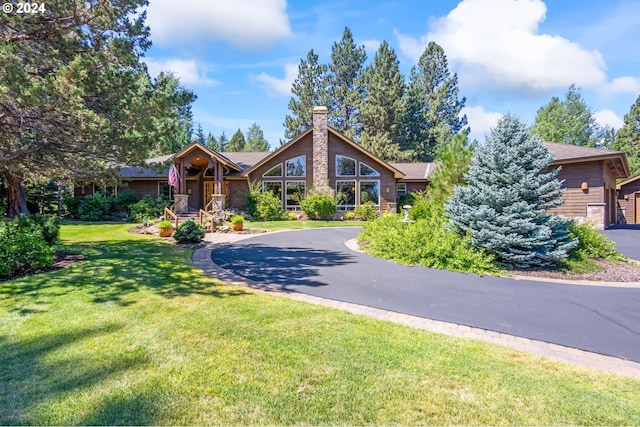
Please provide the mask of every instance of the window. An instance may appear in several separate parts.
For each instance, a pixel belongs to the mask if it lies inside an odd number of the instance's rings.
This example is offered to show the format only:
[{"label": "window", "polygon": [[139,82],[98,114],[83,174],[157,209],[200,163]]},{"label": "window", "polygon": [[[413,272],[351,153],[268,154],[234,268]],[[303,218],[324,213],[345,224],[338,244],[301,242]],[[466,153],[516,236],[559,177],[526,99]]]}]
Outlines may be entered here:
[{"label": "window", "polygon": [[356,176],[356,161],[351,158],[339,155],[336,155],[336,176]]},{"label": "window", "polygon": [[214,177],[215,179],[215,170],[213,168],[210,168],[206,169],[203,175],[205,177]]},{"label": "window", "polygon": [[397,196],[398,198],[403,196],[406,195],[407,191],[406,190],[406,183],[398,183],[397,186]]},{"label": "window", "polygon": [[286,181],[286,207],[295,207],[300,205],[300,201],[305,195],[305,181]]},{"label": "window", "polygon": [[267,171],[267,172],[262,175],[265,177],[281,177],[282,175],[282,163],[280,163]]},{"label": "window", "polygon": [[169,201],[173,200],[173,194],[174,188],[170,186],[169,186],[168,182],[164,181],[166,182],[158,182],[158,196],[163,198],[164,199]]},{"label": "window", "polygon": [[306,177],[306,155],[293,158],[286,161],[286,177]]},{"label": "window", "polygon": [[338,210],[346,210],[350,208],[354,208],[356,203],[355,196],[356,190],[355,192],[356,182],[354,181],[336,181],[336,204]]},{"label": "window", "polygon": [[380,205],[380,185],[379,181],[360,181],[360,205],[368,202],[372,202],[376,205]]},{"label": "window", "polygon": [[380,176],[379,172],[374,169],[366,164],[362,162],[360,162],[360,175],[363,176]]}]

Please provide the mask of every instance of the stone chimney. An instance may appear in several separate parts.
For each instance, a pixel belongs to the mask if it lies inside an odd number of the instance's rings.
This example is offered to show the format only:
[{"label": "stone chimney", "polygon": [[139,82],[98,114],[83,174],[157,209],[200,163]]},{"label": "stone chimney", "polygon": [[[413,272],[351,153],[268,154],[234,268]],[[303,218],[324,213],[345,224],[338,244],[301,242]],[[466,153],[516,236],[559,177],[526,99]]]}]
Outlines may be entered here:
[{"label": "stone chimney", "polygon": [[329,183],[329,177],[328,170],[329,166],[328,147],[327,109],[328,108],[324,106],[316,106],[313,110],[313,187],[322,188],[328,187]]}]

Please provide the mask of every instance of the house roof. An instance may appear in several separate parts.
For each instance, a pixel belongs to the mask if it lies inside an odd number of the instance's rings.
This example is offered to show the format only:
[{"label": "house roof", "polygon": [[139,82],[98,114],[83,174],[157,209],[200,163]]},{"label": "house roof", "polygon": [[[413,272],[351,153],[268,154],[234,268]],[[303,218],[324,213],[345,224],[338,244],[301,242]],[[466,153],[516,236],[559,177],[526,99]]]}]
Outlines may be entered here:
[{"label": "house roof", "polygon": [[435,163],[431,162],[399,163],[401,162],[391,162],[390,165],[402,172],[405,176],[401,181],[423,181],[429,179],[433,174],[435,170]]},{"label": "house roof", "polygon": [[210,149],[196,141],[194,141],[173,156],[175,158],[179,158],[184,156],[195,149],[199,149],[212,158],[216,159],[220,163],[237,171],[242,171],[243,169],[237,164],[231,160],[220,153]]},{"label": "house roof", "polygon": [[[389,163],[381,159],[359,145],[352,141],[340,132],[330,126],[327,126],[327,130],[335,136],[339,138],[346,143],[384,166],[392,172],[393,172],[396,179],[404,178],[405,174]],[[268,155],[248,169],[244,171],[244,175],[247,176],[256,169],[283,152],[309,134],[313,132],[313,128],[311,127],[297,136]]]},{"label": "house roof", "polygon": [[592,161],[604,160],[609,169],[614,172],[616,178],[625,178],[629,176],[629,168],[625,152],[597,148],[558,143],[550,142],[545,142],[545,144],[554,157],[554,164],[578,163]]},{"label": "house roof", "polygon": [[640,175],[637,175],[619,183],[616,185],[616,189],[620,190],[623,186],[637,182],[639,179],[640,181]]},{"label": "house roof", "polygon": [[223,152],[219,154],[221,154],[228,159],[232,161],[236,164],[242,168],[242,171],[246,170],[258,163],[271,154],[271,152]]}]

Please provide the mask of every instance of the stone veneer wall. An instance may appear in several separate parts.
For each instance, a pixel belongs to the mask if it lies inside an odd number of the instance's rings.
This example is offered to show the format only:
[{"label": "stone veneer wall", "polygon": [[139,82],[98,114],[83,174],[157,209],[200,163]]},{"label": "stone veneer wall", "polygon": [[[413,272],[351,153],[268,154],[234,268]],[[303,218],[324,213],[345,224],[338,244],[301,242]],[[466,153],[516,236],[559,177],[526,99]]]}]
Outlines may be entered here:
[{"label": "stone veneer wall", "polygon": [[329,164],[328,151],[327,107],[314,107],[313,112],[313,186],[319,188],[328,187],[329,183],[329,175],[328,168]]}]

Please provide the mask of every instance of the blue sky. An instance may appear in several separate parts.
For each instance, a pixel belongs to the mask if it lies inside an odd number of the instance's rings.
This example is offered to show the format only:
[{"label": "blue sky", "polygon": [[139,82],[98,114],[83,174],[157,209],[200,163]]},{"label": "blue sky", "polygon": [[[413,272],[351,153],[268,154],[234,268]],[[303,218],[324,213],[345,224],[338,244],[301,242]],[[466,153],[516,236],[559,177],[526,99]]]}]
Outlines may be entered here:
[{"label": "blue sky", "polygon": [[502,114],[511,111],[529,124],[534,120],[537,110],[555,96],[563,97],[571,83],[578,85],[600,124],[619,128],[625,115],[640,94],[640,7],[637,0],[395,0],[391,1],[361,0],[288,1],[284,0],[192,0],[181,2],[170,0],[150,0],[147,17],[153,43],[145,58],[151,74],[156,75],[160,70],[173,71],[183,84],[199,96],[193,106],[194,122],[217,136],[224,131],[229,139],[239,127],[244,133],[254,121],[262,128],[273,149],[284,135],[283,124],[299,62],[311,48],[319,55],[320,62],[329,64],[332,44],[341,38],[345,26],[350,28],[357,44],[366,46],[367,62],[372,60],[380,43],[385,39],[397,53],[402,73],[407,77],[430,40],[443,46],[448,59],[450,71],[458,74],[460,95],[466,97],[466,109],[472,137],[481,141]]}]

